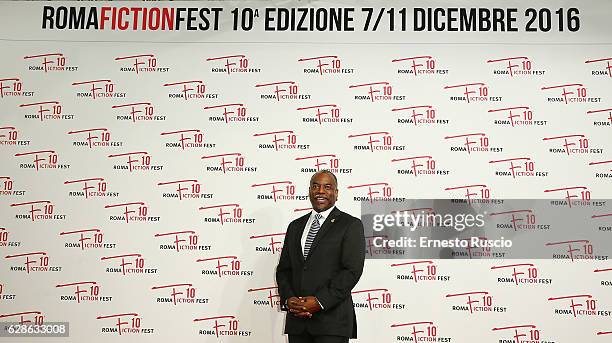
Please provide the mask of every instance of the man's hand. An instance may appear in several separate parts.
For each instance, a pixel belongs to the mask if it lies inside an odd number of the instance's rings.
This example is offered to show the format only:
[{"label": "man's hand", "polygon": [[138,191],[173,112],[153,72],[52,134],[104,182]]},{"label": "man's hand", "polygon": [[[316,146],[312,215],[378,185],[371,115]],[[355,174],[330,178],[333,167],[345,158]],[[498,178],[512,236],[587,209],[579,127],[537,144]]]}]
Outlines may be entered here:
[{"label": "man's hand", "polygon": [[316,297],[312,296],[307,296],[305,297],[299,297],[300,301],[301,299],[302,308],[306,311],[312,314],[313,314],[322,310],[321,306],[319,302]]},{"label": "man's hand", "polygon": [[312,316],[312,312],[311,314],[308,310],[307,312],[307,308],[304,304],[307,302],[301,297],[292,297],[287,300],[287,305],[289,309],[290,312],[295,316],[301,318],[311,318]]}]

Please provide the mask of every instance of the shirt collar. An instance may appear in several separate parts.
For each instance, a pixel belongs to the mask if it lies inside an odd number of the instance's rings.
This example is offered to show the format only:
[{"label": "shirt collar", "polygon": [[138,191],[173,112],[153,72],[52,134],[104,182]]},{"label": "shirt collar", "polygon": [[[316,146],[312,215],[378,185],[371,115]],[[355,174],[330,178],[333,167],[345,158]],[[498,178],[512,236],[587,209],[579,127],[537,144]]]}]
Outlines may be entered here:
[{"label": "shirt collar", "polygon": [[330,208],[326,210],[321,212],[317,212],[313,210],[312,210],[311,214],[311,218],[315,218],[314,217],[317,213],[321,215],[322,216],[321,221],[321,223],[323,223],[335,207],[335,205]]}]

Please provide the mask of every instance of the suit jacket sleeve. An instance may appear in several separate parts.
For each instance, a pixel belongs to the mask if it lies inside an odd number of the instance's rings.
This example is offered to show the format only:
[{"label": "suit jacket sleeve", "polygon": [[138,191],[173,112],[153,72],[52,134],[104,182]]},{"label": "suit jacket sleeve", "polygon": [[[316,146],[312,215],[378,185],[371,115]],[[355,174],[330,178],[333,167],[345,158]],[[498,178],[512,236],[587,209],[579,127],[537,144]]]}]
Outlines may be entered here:
[{"label": "suit jacket sleeve", "polygon": [[332,309],[346,298],[351,296],[351,291],[358,282],[363,271],[365,256],[365,241],[363,225],[359,219],[354,218],[346,232],[341,245],[341,260],[342,268],[339,273],[334,276],[325,287],[318,290],[315,295],[323,307],[325,311]]},{"label": "suit jacket sleeve", "polygon": [[295,293],[291,285],[292,271],[291,257],[289,252],[290,248],[289,245],[291,235],[290,232],[291,225],[289,225],[284,241],[283,247],[281,250],[281,254],[278,265],[276,269],[276,279],[278,287],[278,291],[280,296],[281,310],[288,310],[285,305],[288,299],[295,296]]}]

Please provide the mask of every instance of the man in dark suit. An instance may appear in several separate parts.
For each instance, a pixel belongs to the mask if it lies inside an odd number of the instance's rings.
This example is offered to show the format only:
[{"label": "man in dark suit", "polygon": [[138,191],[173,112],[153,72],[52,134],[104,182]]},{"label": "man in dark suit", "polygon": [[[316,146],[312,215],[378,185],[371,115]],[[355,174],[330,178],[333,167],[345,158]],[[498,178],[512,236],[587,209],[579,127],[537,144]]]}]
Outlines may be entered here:
[{"label": "man in dark suit", "polygon": [[289,335],[289,343],[335,343],[348,342],[349,338],[356,338],[357,327],[351,292],[362,274],[365,256],[365,241],[362,221],[334,207],[338,195],[337,180],[334,174],[325,170],[316,173],[310,179],[309,196],[313,211],[291,222],[288,227],[276,274],[281,304],[287,312],[285,327],[285,333]]}]

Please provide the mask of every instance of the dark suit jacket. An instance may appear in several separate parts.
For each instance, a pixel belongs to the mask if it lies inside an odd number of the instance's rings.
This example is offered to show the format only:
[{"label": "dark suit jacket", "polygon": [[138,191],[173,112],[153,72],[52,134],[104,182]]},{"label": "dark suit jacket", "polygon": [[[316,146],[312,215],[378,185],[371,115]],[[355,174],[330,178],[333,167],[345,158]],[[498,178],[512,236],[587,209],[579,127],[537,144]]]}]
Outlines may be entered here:
[{"label": "dark suit jacket", "polygon": [[335,335],[356,338],[357,327],[351,292],[362,274],[365,256],[365,241],[362,221],[334,207],[324,222],[311,246],[308,258],[304,260],[302,252],[301,239],[304,229],[309,217],[311,212],[289,223],[276,274],[281,304],[285,304],[289,297],[315,295],[323,307],[322,311],[316,313],[309,319],[298,318],[287,312],[285,327],[285,334],[301,334],[305,331],[313,335]]}]

